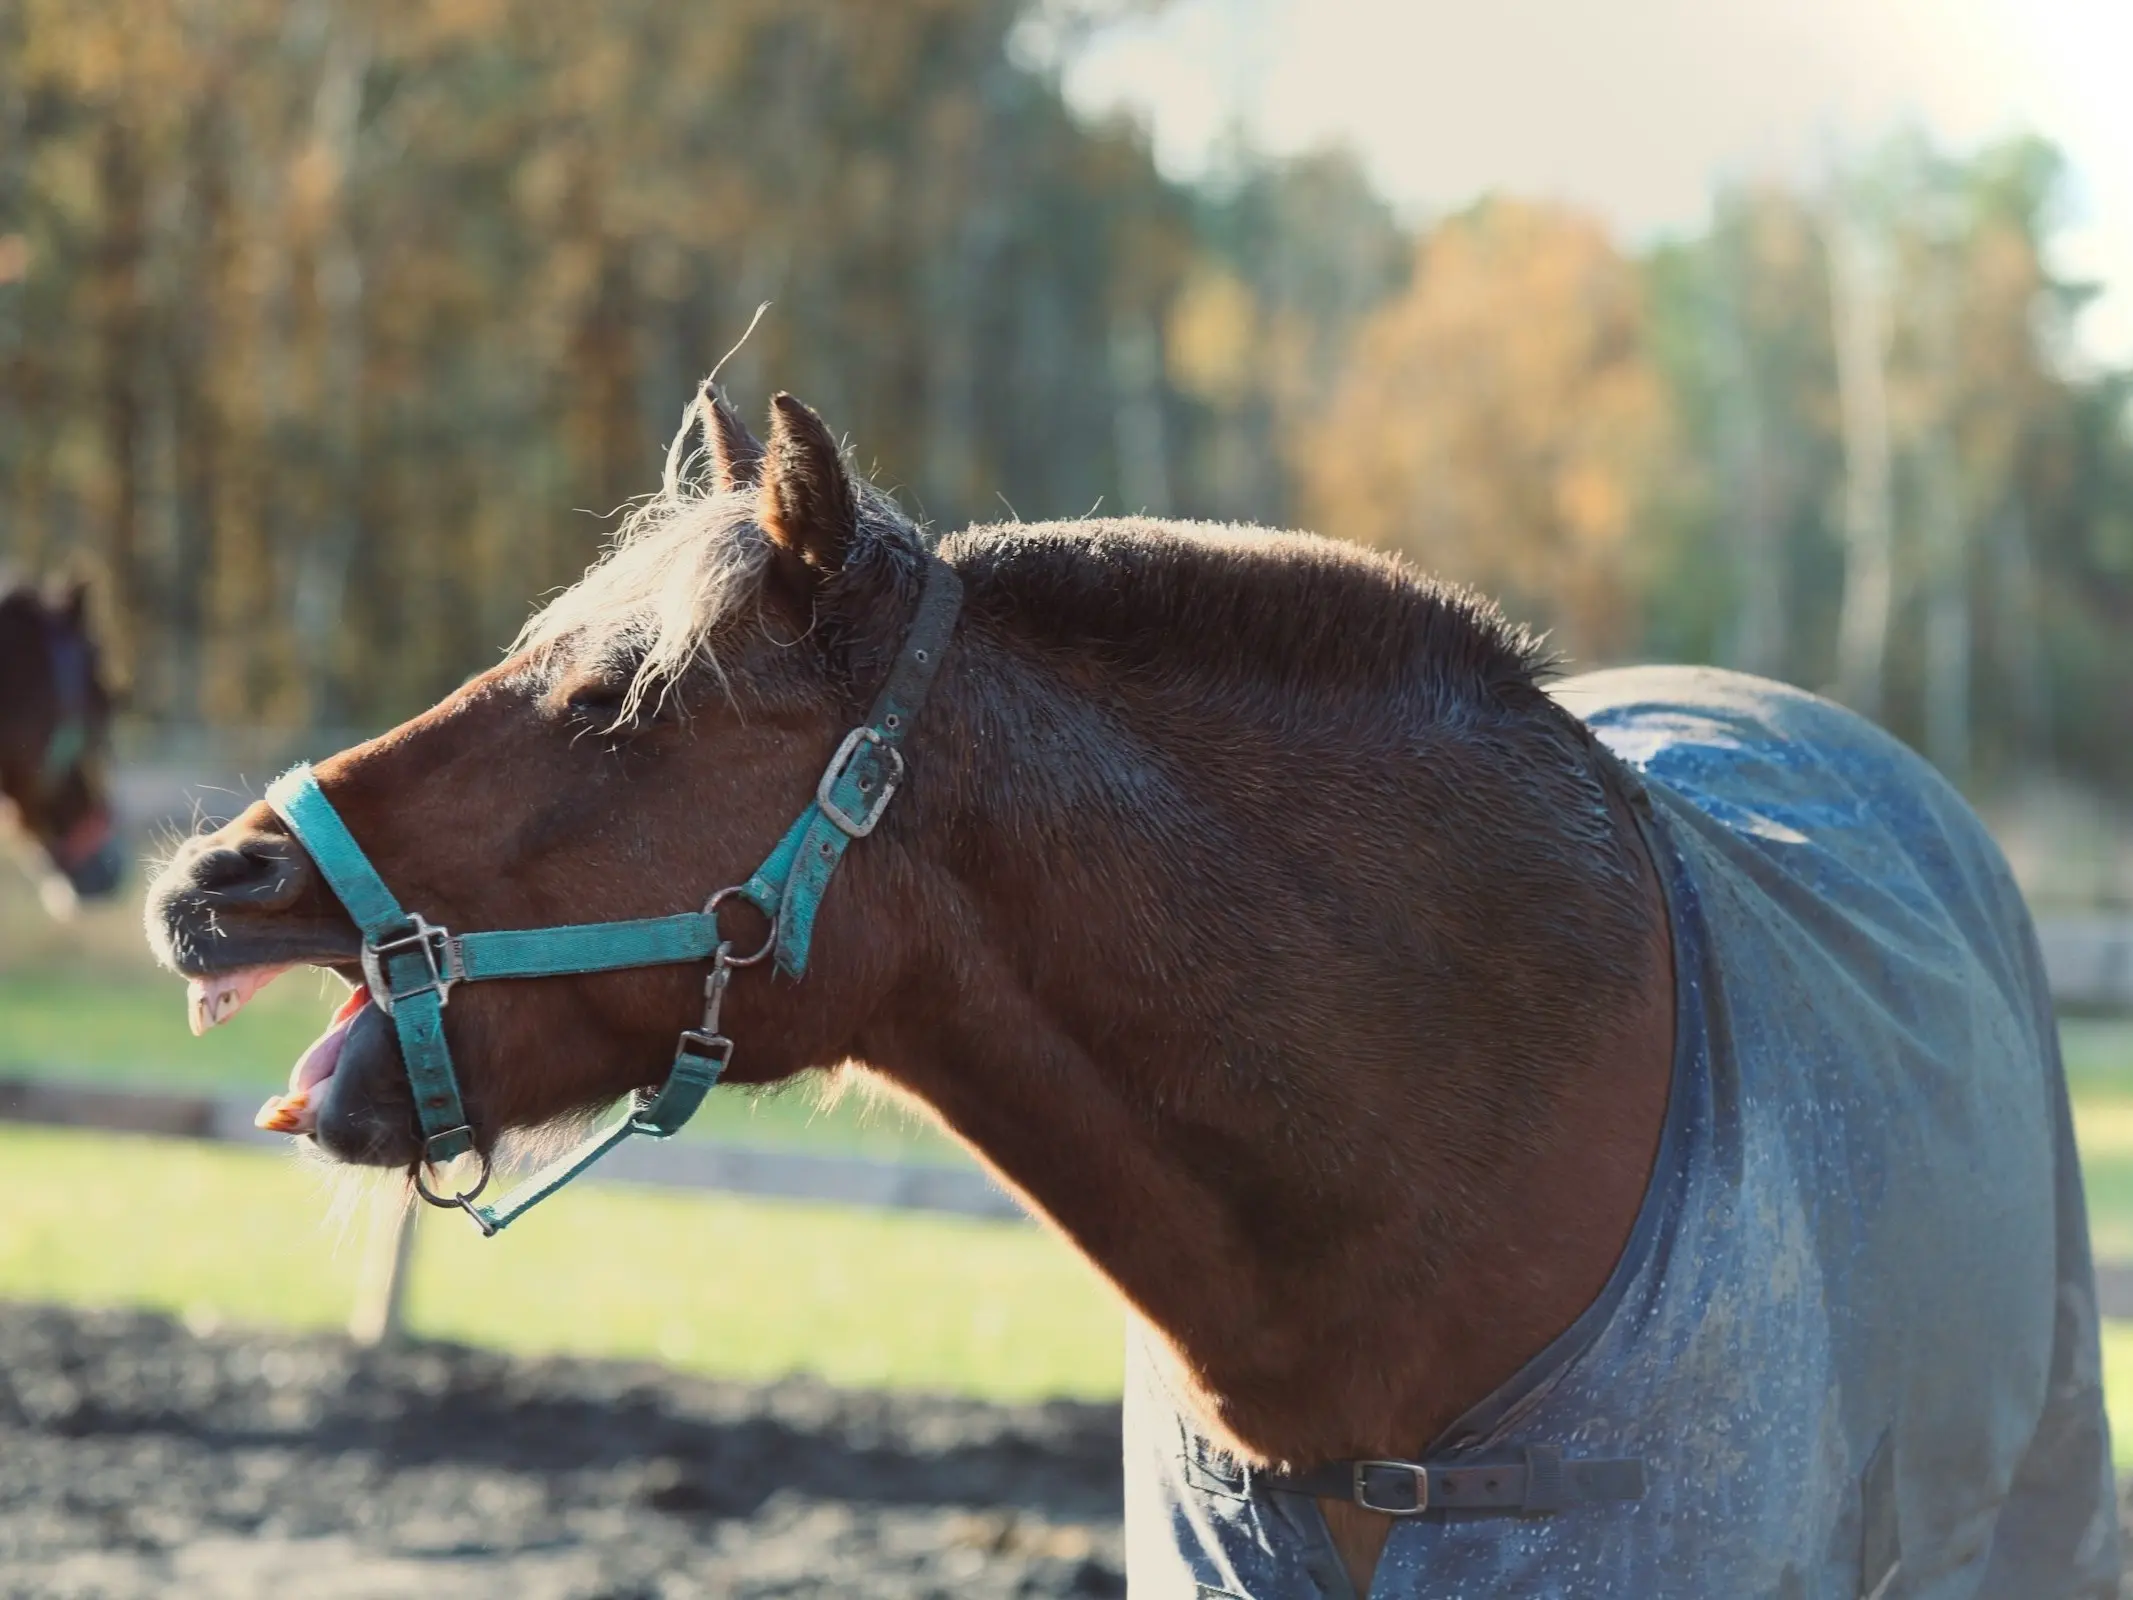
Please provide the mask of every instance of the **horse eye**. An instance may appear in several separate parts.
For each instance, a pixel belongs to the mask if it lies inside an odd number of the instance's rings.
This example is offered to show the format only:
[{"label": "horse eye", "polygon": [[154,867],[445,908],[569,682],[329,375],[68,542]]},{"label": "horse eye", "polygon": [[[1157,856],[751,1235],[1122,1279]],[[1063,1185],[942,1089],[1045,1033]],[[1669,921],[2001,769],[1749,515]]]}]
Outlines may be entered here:
[{"label": "horse eye", "polygon": [[573,720],[606,728],[618,722],[623,716],[627,703],[629,685],[626,680],[594,679],[570,689],[565,701],[566,709]]}]

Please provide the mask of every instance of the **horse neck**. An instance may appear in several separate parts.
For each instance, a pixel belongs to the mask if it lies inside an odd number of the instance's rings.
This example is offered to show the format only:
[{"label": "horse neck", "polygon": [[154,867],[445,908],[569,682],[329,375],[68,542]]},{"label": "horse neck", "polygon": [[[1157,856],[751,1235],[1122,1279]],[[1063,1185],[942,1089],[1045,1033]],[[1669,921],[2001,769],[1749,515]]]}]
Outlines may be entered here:
[{"label": "horse neck", "polygon": [[[1664,917],[1648,866],[1634,892],[1641,920],[1603,970],[1634,975],[1621,996],[1581,1009],[1574,1029],[1530,1023],[1535,997],[1577,976],[1606,932],[1571,853],[1551,881],[1510,881],[1477,906],[1487,852],[1537,820],[1485,772],[1432,771],[1383,695],[1338,696],[1279,718],[1081,693],[1010,663],[979,658],[957,674],[933,749],[968,753],[919,804],[918,838],[956,842],[924,865],[936,951],[862,1041],[862,1058],[920,1096],[1094,1263],[1168,1346],[1209,1431],[1252,1459],[1298,1461],[1415,1450],[1524,1363],[1596,1297],[1627,1236],[1646,1183],[1662,1118],[1673,1024]],[[1617,804],[1605,826],[1634,834]]]}]

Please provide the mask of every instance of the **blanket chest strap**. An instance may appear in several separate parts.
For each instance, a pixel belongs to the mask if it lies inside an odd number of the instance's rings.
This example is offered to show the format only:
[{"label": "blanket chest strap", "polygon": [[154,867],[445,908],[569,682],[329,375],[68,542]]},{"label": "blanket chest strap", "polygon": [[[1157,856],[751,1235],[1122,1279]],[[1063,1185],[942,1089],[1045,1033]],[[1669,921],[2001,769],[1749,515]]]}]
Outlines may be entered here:
[{"label": "blanket chest strap", "polygon": [[1278,1491],[1351,1501],[1365,1509],[1392,1516],[1414,1516],[1430,1511],[1493,1511],[1540,1514],[1582,1504],[1636,1501],[1646,1492],[1642,1459],[1566,1459],[1558,1446],[1539,1444],[1525,1447],[1518,1459],[1442,1465],[1382,1459],[1331,1462],[1301,1474],[1256,1474],[1258,1486]]}]

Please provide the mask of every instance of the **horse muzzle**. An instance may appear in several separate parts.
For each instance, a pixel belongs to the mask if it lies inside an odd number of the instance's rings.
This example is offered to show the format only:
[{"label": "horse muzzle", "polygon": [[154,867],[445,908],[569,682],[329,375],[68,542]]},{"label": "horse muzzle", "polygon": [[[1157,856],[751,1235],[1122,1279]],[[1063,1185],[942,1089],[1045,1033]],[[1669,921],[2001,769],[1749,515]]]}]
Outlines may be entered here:
[{"label": "horse muzzle", "polygon": [[[323,892],[310,861],[294,841],[235,822],[215,833],[186,839],[149,886],[144,911],[145,932],[162,964],[187,978],[204,979],[256,969],[304,964],[331,967],[354,982],[361,948],[361,937],[336,900]],[[207,1019],[209,1026],[226,1018],[216,1014]]]},{"label": "horse muzzle", "polygon": [[331,970],[355,987],[324,1030],[292,1066],[287,1090],[262,1109],[260,1125],[309,1138],[337,1161],[370,1166],[408,1168],[420,1153],[420,1133],[393,1024],[362,988],[360,935],[336,902],[326,893],[303,847],[288,838],[239,823],[185,842],[150,886],[144,915],[149,939],[166,966],[187,978],[191,1030],[202,1034],[227,1022],[291,968],[310,966]]},{"label": "horse muzzle", "polygon": [[85,815],[61,837],[46,844],[47,853],[75,895],[82,900],[105,899],[115,893],[126,873],[123,849],[110,810],[100,806]]}]

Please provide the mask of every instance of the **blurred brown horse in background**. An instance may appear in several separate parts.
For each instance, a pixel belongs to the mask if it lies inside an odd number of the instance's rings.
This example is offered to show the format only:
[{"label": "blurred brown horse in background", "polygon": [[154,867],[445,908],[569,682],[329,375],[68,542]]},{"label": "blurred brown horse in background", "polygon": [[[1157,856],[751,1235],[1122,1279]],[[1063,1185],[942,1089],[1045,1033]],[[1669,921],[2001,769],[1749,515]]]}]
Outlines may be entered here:
[{"label": "blurred brown horse in background", "polygon": [[122,882],[123,859],[105,771],[111,706],[96,645],[88,627],[86,584],[49,592],[28,584],[0,585],[0,789],[26,833],[38,844],[50,870],[41,874],[44,902],[58,914],[70,909],[75,900],[109,897]]}]

